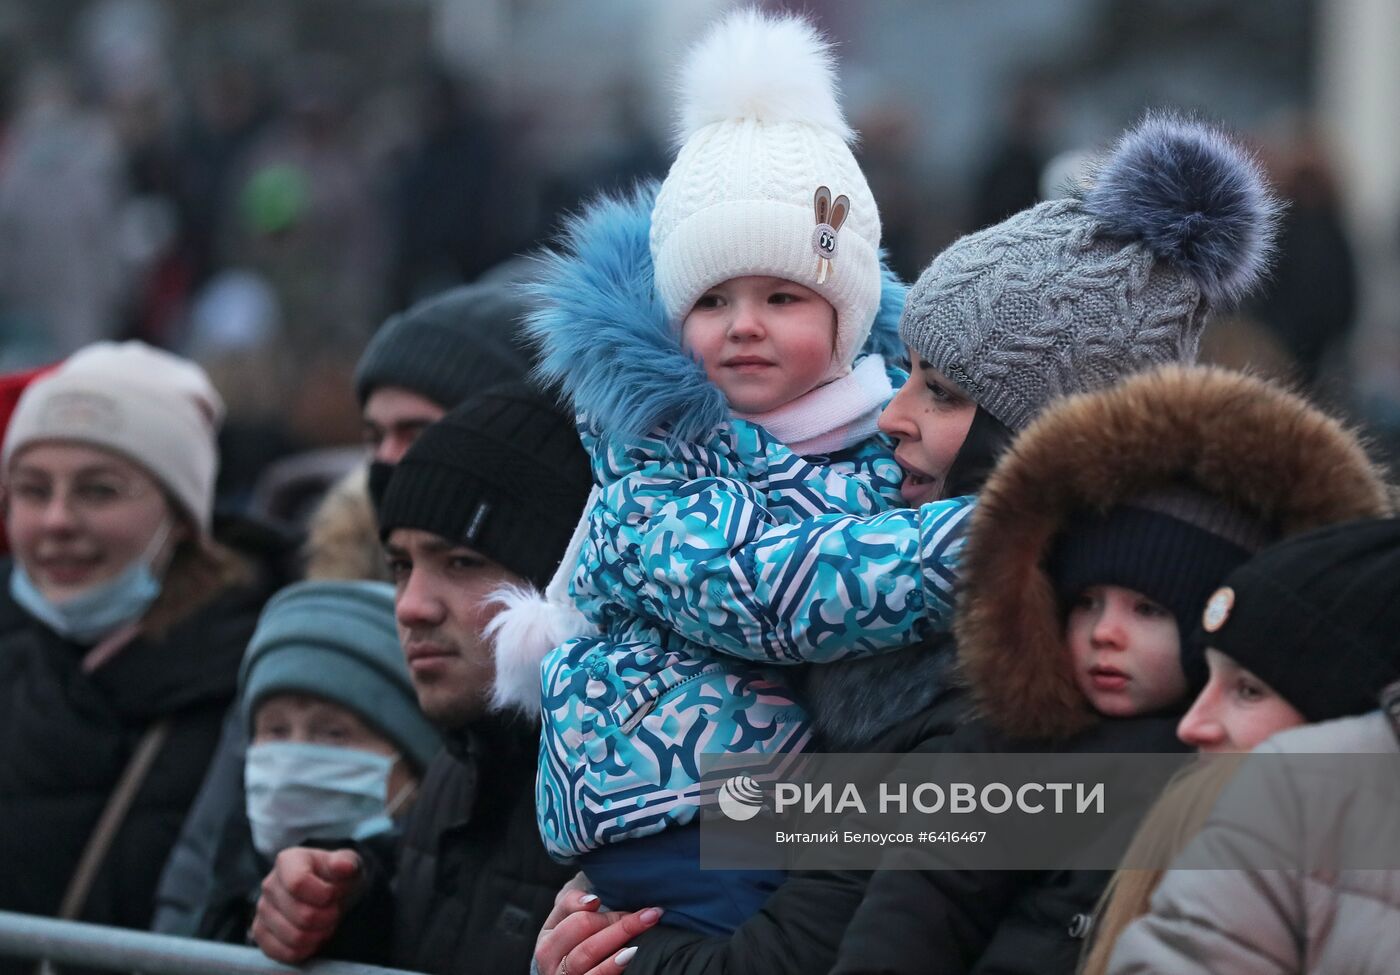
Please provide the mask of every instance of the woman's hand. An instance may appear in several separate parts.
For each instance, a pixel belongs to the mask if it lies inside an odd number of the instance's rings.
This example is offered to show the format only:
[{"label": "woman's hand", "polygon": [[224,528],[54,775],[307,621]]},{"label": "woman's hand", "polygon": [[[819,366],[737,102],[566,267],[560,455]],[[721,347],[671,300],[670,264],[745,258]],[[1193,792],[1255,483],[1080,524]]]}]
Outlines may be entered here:
[{"label": "woman's hand", "polygon": [[585,873],[580,871],[565,884],[556,895],[553,907],[542,926],[537,942],[548,932],[555,927],[565,918],[571,914],[582,910],[597,911],[600,905],[597,898],[591,896],[591,885]]},{"label": "woman's hand", "polygon": [[633,913],[599,911],[600,903],[597,897],[573,886],[572,882],[561,891],[538,939],[534,956],[534,966],[539,975],[620,975],[637,950],[625,947],[628,941],[658,923],[663,912],[657,908],[649,908]]}]

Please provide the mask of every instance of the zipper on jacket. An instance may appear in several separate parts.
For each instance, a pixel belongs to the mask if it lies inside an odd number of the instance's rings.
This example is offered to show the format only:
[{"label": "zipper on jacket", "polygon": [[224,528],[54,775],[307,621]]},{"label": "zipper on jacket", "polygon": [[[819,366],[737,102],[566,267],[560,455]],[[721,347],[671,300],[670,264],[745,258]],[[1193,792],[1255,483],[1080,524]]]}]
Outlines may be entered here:
[{"label": "zipper on jacket", "polygon": [[707,666],[700,671],[664,689],[658,694],[640,706],[623,722],[618,726],[621,732],[630,734],[642,720],[652,712],[663,700],[682,688],[687,684],[695,680],[713,673],[720,666],[717,664]]}]

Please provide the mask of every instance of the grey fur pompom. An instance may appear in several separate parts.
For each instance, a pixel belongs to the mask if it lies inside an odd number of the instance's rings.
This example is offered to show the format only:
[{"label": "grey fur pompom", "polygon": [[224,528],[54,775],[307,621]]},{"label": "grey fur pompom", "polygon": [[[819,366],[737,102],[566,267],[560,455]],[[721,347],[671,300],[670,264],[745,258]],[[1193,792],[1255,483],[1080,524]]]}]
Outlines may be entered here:
[{"label": "grey fur pompom", "polygon": [[1197,280],[1203,294],[1212,305],[1237,301],[1259,281],[1271,257],[1281,205],[1270,190],[1261,168],[1250,153],[1221,132],[1201,123],[1166,113],[1151,115],[1125,134],[1101,166],[1083,199],[1105,236],[1138,239],[1159,259],[1178,265]]}]

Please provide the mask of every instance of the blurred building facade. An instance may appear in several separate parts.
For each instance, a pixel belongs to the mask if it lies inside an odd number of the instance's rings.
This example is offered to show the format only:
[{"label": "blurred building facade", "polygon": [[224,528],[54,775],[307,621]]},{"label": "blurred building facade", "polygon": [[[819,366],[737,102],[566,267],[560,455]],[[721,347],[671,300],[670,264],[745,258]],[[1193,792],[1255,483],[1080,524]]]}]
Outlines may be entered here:
[{"label": "blurred building facade", "polygon": [[[0,370],[58,356],[95,337],[134,335],[205,357],[248,422],[276,426],[286,449],[354,436],[347,368],[384,315],[549,238],[561,215],[591,194],[664,172],[670,154],[671,76],[678,55],[726,0],[106,0],[0,0]],[[897,268],[912,276],[950,239],[1036,199],[1049,161],[1098,147],[1148,107],[1169,106],[1202,114],[1250,134],[1297,205],[1276,285],[1216,347],[1223,357],[1339,380],[1343,399],[1400,433],[1400,75],[1400,4],[1385,0],[808,0],[801,4],[838,40],[847,99]]]}]

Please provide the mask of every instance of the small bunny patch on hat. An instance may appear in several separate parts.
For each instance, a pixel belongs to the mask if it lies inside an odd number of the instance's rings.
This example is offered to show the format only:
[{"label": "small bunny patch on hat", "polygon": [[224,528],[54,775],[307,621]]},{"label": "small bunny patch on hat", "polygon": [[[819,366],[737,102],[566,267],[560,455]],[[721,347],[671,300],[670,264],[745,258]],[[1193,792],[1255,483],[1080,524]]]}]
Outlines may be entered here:
[{"label": "small bunny patch on hat", "polygon": [[814,197],[814,209],[816,224],[812,238],[812,247],[818,258],[817,273],[817,282],[821,284],[826,282],[833,261],[837,252],[837,235],[850,211],[850,200],[844,193],[833,200],[830,189],[825,185],[817,187]]}]

